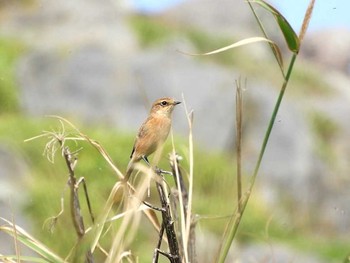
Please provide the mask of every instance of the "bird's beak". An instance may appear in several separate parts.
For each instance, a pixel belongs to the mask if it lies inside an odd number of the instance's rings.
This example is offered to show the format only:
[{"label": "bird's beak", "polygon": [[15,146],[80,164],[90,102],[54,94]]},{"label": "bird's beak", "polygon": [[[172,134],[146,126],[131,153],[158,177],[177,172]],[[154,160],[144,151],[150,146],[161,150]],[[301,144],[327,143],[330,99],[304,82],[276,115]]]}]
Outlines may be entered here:
[{"label": "bird's beak", "polygon": [[177,105],[181,103],[180,101],[174,101],[174,105]]}]

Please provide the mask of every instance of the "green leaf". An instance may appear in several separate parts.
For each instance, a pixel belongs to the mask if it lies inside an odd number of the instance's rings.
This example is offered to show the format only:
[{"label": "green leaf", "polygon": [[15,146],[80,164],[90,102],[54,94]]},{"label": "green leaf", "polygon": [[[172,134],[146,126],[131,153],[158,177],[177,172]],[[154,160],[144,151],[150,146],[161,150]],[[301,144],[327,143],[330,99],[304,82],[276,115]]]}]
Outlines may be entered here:
[{"label": "green leaf", "polygon": [[[267,42],[275,46],[277,52],[280,54],[280,52],[278,46],[271,40],[267,39],[263,37],[250,37],[252,38],[247,38],[239,41],[227,46],[205,53],[199,54],[188,53],[180,51],[182,53],[187,55],[196,56],[205,56],[217,54],[228,50],[243,46],[254,43],[259,42]],[[278,58],[281,59],[281,56]]]},{"label": "green leaf", "polygon": [[294,53],[298,53],[300,48],[300,41],[297,35],[289,23],[285,18],[279,11],[269,4],[267,3],[263,0],[254,0],[256,1],[251,1],[258,4],[271,13],[275,18],[281,30],[289,49]]},{"label": "green leaf", "polygon": [[[20,227],[17,225],[12,224],[12,222],[0,217],[0,219],[6,222],[8,224],[0,226],[0,231],[2,231],[8,234],[18,241],[20,242],[33,251],[37,253],[43,257],[46,261],[56,263],[64,263],[65,261],[53,252],[48,249],[48,248],[33,237]],[[36,262],[40,262],[38,258]]]},{"label": "green leaf", "polygon": [[181,51],[180,52],[187,55],[196,56],[207,56],[216,54],[232,49],[250,44],[258,42],[268,42],[271,46],[273,49],[279,64],[279,65],[283,65],[283,59],[279,48],[277,44],[271,40],[263,37],[250,37],[252,38],[247,38],[239,41],[227,46],[208,52],[207,53],[197,54],[188,53]]}]

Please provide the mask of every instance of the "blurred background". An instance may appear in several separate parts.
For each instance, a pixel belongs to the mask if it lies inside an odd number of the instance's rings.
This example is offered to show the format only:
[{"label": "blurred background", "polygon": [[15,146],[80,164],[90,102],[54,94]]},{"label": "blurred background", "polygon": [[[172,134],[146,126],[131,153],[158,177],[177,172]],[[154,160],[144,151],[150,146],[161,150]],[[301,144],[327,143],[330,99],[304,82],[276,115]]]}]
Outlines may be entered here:
[{"label": "blurred background", "polygon": [[[195,169],[194,210],[200,217],[197,227],[197,237],[199,262],[212,262],[219,244],[225,220],[216,218],[233,213],[235,198],[235,81],[241,78],[244,88],[243,160],[245,179],[249,181],[283,78],[268,44],[257,43],[210,57],[194,57],[178,52],[203,53],[231,44],[244,38],[261,35],[257,24],[245,1],[231,0],[144,1],[52,0],[0,0],[0,216],[17,223],[65,258],[73,242],[69,233],[71,226],[68,214],[56,227],[65,231],[50,233],[43,226],[45,219],[59,213],[59,201],[67,180],[65,168],[59,153],[53,165],[43,155],[45,139],[24,143],[25,139],[38,135],[44,130],[59,130],[60,124],[44,115],[59,115],[70,120],[82,131],[104,145],[121,170],[125,169],[137,129],[146,117],[152,101],[163,96],[170,96],[185,101],[188,108],[194,110]],[[304,41],[264,157],[257,184],[228,262],[342,262],[350,253],[350,164],[350,22],[348,18],[349,2],[345,0],[317,2],[309,30]],[[97,213],[117,179],[93,149],[85,148],[79,156],[78,174],[87,178]],[[300,0],[292,3],[285,1],[272,1],[298,33],[308,2]],[[175,109],[173,127],[179,153],[185,156],[183,167],[188,168],[186,156],[188,128],[184,107]],[[256,8],[270,36],[281,48],[287,66],[291,57],[273,18],[264,10]],[[150,262],[157,234],[147,240],[147,249],[134,248],[140,256],[140,262]],[[14,254],[14,241],[0,232],[0,254]],[[151,226],[145,226],[141,232],[145,232]],[[23,248],[23,254],[31,253]]]}]

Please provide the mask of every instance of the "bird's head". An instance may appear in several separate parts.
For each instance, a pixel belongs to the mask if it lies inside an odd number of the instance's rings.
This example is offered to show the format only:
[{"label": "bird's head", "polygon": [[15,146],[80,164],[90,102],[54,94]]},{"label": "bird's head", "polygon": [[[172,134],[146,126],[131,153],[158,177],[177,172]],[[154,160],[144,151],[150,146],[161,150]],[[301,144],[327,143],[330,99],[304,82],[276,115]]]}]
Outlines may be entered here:
[{"label": "bird's head", "polygon": [[172,112],[173,111],[175,106],[181,103],[181,102],[175,100],[175,99],[167,97],[163,98],[161,98],[155,101],[152,106],[151,110],[151,114],[164,115],[168,117],[170,117]]}]

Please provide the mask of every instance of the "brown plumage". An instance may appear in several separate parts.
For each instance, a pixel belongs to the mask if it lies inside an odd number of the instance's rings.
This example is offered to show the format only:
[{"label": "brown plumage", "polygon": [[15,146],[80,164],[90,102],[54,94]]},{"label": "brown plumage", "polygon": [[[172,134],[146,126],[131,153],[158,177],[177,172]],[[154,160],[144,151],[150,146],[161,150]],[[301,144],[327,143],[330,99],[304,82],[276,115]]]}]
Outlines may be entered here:
[{"label": "brown plumage", "polygon": [[155,101],[152,106],[148,117],[144,123],[142,124],[136,137],[132,151],[124,180],[128,180],[132,172],[133,172],[135,163],[143,159],[148,163],[147,157],[154,152],[163,145],[167,138],[170,131],[171,125],[171,118],[174,107],[180,103],[172,98],[167,97],[161,98]]}]

